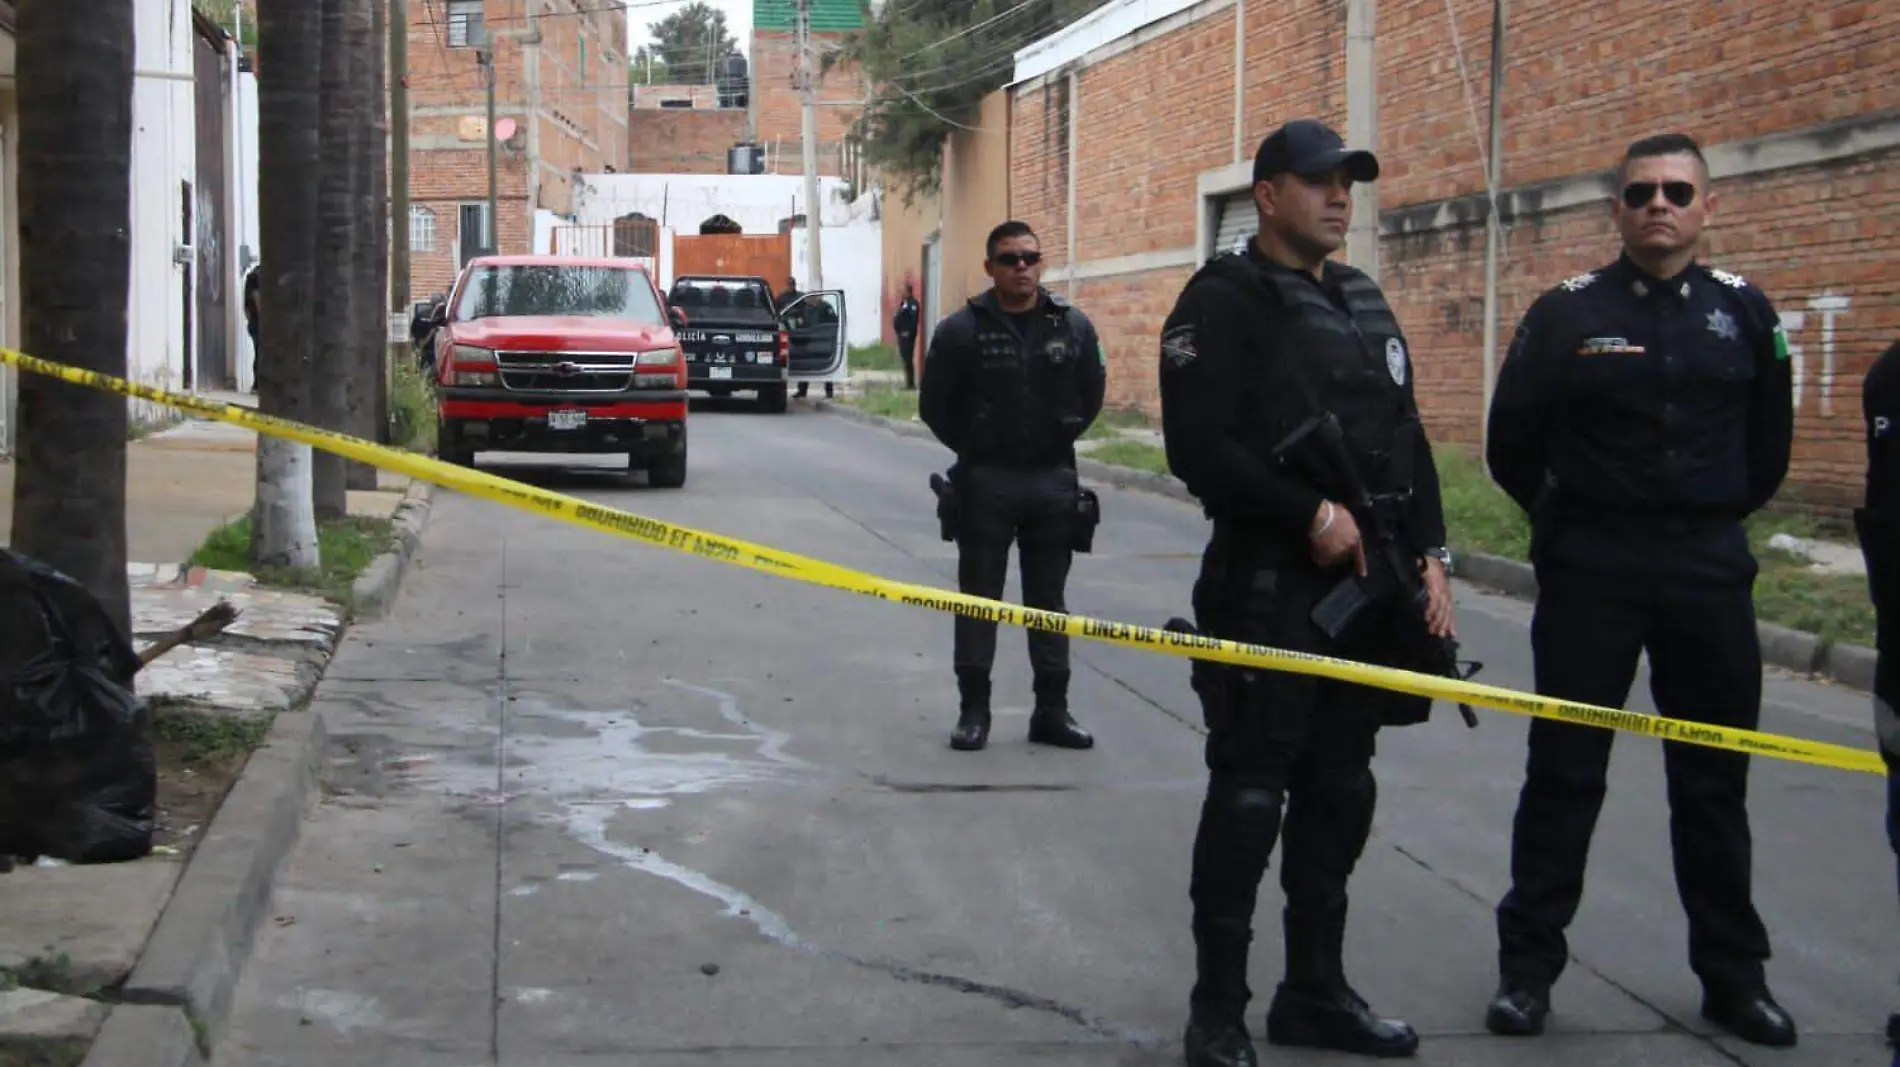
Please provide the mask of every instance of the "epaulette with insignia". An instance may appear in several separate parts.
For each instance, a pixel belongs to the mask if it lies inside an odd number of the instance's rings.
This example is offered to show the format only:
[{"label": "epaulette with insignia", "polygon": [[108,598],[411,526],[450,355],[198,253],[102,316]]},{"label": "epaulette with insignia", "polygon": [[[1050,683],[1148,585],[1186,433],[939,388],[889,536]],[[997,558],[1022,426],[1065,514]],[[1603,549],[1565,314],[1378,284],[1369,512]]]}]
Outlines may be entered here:
[{"label": "epaulette with insignia", "polygon": [[1595,272],[1588,272],[1566,279],[1560,283],[1560,287],[1571,292],[1580,291],[1594,282],[1597,276]]},{"label": "epaulette with insignia", "polygon": [[1706,268],[1709,275],[1717,281],[1730,287],[1739,290],[1746,288],[1748,284],[1745,278],[1737,274],[1714,268]]}]

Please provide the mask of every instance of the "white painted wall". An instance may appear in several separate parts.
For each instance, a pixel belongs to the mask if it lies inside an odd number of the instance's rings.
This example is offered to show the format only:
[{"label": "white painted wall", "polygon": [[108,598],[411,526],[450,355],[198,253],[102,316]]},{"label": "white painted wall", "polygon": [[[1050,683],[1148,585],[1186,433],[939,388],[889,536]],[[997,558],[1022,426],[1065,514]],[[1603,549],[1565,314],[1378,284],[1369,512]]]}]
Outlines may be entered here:
[{"label": "white painted wall", "polygon": [[[186,238],[183,229],[184,182],[195,182],[195,124],[190,7],[181,0],[135,0],[135,70],[130,184],[131,214],[127,372],[133,379],[166,389],[182,388],[184,364],[192,355],[184,333],[186,297],[185,268],[174,263],[175,250]],[[157,415],[156,405],[134,400],[131,414],[136,418]]]},{"label": "white painted wall", "polygon": [[[701,221],[715,214],[724,214],[739,223],[745,233],[769,234],[778,232],[780,220],[805,212],[804,178],[799,175],[669,175],[604,173],[584,175],[575,193],[574,212],[580,224],[599,224],[638,211],[683,234],[696,234]],[[822,225],[842,225],[852,217],[853,205],[843,199],[847,184],[840,178],[819,178]]]},{"label": "white painted wall", "polygon": [[[822,254],[825,277],[824,285],[804,283],[806,290],[840,290],[844,292],[847,342],[852,345],[875,344],[880,340],[883,277],[881,226],[867,218],[857,218],[844,225],[822,227]],[[811,276],[809,231],[802,227],[792,230],[792,254],[793,272],[802,282]]]},{"label": "white painted wall", "polygon": [[258,82],[252,73],[238,72],[235,108],[236,170],[232,177],[232,191],[237,222],[237,237],[232,243],[237,250],[236,277],[229,291],[235,295],[237,342],[231,349],[237,356],[235,380],[240,391],[248,392],[256,388],[251,368],[255,357],[242,307],[243,279],[260,255],[258,184]]}]

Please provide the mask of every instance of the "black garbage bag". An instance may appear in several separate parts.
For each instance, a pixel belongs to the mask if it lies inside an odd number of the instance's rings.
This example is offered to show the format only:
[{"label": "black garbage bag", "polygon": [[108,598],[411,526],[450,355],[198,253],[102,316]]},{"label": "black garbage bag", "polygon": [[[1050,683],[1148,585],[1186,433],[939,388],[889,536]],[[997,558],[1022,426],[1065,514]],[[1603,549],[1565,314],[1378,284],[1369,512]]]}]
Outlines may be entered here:
[{"label": "black garbage bag", "polygon": [[109,863],[137,859],[150,853],[155,825],[156,769],[150,711],[133,688],[140,659],[97,600],[81,585],[40,561],[0,548],[0,855],[33,860],[43,855],[75,863]]}]

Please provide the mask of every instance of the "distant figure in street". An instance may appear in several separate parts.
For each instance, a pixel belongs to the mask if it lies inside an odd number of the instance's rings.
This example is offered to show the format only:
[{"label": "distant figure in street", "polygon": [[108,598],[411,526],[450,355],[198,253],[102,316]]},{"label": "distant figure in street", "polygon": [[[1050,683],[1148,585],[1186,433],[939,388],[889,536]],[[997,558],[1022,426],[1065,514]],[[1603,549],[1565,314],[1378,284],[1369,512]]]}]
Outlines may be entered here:
[{"label": "distant figure in street", "polygon": [[[1873,701],[1877,738],[1888,772],[1887,835],[1897,861],[1897,879],[1900,875],[1900,343],[1893,344],[1874,364],[1863,381],[1862,402],[1867,434],[1867,468],[1864,506],[1854,513],[1854,522],[1867,567],[1871,595],[1876,614],[1876,662]],[[1900,1047],[1900,1012],[1887,1019],[1888,1041]]]},{"label": "distant figure in street", "polygon": [[[1528,514],[1538,592],[1531,632],[1536,689],[1541,695],[1613,708],[1624,707],[1641,656],[1647,651],[1654,702],[1663,716],[1753,731],[1760,723],[1763,671],[1752,592],[1758,569],[1743,522],[1773,498],[1789,468],[1794,421],[1789,347],[1775,308],[1766,293],[1743,277],[1696,262],[1697,248],[1716,199],[1705,159],[1693,138],[1670,133],[1635,141],[1617,166],[1612,215],[1623,241],[1616,261],[1564,281],[1535,299],[1517,328],[1496,382],[1486,454],[1496,482]],[[1515,816],[1508,891],[1496,909],[1501,984],[1486,1013],[1486,1027],[1500,1036],[1542,1033],[1554,985],[1571,956],[1566,934],[1583,896],[1588,849],[1603,805],[1613,731],[1540,718],[1530,724],[1526,775]],[[1667,740],[1663,743],[1674,870],[1688,928],[1688,963],[1703,987],[1702,1016],[1751,1044],[1793,1046],[1797,1027],[1766,986],[1769,936],[1752,899],[1752,849],[1747,806],[1749,755]]]},{"label": "distant figure in street", "polygon": [[257,355],[259,331],[259,301],[260,285],[259,264],[254,264],[246,275],[243,286],[243,309],[252,348],[251,376],[252,380],[252,392],[256,391]]},{"label": "distant figure in street", "polygon": [[906,282],[903,288],[903,295],[892,321],[897,344],[898,357],[904,374],[906,389],[915,389],[915,374],[914,357],[920,314],[920,307],[915,297],[912,285]]},{"label": "distant figure in street", "polygon": [[[786,280],[786,288],[776,296],[778,307],[782,311],[798,301],[805,295],[799,288],[795,278],[789,276]],[[815,301],[800,311],[802,316],[808,319],[821,308]],[[798,383],[794,396],[801,398],[807,396],[809,382],[802,381]],[[834,385],[828,381],[825,385],[825,396],[830,399],[834,394]],[[806,325],[813,324],[807,320]]]}]

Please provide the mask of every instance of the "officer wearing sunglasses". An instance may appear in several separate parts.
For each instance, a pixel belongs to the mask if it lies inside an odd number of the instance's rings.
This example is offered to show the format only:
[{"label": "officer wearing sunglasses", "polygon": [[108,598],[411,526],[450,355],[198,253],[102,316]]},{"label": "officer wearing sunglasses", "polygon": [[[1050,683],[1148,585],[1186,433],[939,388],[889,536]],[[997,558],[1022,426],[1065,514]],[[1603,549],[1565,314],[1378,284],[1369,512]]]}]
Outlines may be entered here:
[{"label": "officer wearing sunglasses", "polygon": [[[1785,335],[1769,297],[1740,276],[1696,262],[1696,248],[1714,204],[1706,162],[1692,138],[1672,133],[1634,142],[1618,166],[1612,213],[1624,247],[1615,262],[1564,281],[1535,300],[1518,326],[1496,382],[1486,451],[1494,479],[1531,517],[1531,554],[1539,589],[1532,631],[1536,686],[1543,695],[1620,708],[1629,696],[1640,654],[1647,651],[1654,704],[1666,716],[1754,730],[1760,718],[1762,666],[1751,592],[1757,570],[1742,522],[1774,496],[1789,466],[1793,424],[1792,379]],[[1540,1034],[1569,951],[1565,933],[1581,901],[1587,854],[1603,798],[1614,732],[1537,718],[1530,727],[1527,772],[1515,817],[1510,889],[1498,906],[1500,986],[1485,1019],[1492,1033]],[[1688,920],[1688,962],[1703,986],[1703,1017],[1754,1044],[1793,1046],[1797,1028],[1766,987],[1769,938],[1752,900],[1746,755],[1687,744],[1663,743],[1677,888]]]},{"label": "officer wearing sunglasses", "polygon": [[[1867,468],[1864,506],[1855,511],[1854,522],[1868,571],[1871,598],[1876,612],[1876,664],[1873,701],[1878,744],[1888,771],[1887,836],[1900,864],[1900,343],[1895,343],[1877,360],[1863,381],[1862,402],[1867,438]],[[1890,1016],[1887,1025],[1888,1042],[1900,1045],[1900,1012]]]},{"label": "officer wearing sunglasses", "polygon": [[[987,237],[985,268],[994,284],[941,321],[928,345],[919,392],[920,416],[937,438],[957,455],[950,477],[953,518],[943,535],[959,545],[958,586],[966,594],[995,599],[1003,594],[1011,543],[1020,544],[1023,599],[1029,607],[1064,613],[1065,588],[1074,550],[1086,548],[1094,523],[1079,514],[1093,496],[1078,485],[1074,443],[1099,415],[1105,397],[1105,358],[1094,327],[1081,311],[1042,286],[1039,241],[1028,224],[1012,220],[998,225]],[[1035,701],[1028,728],[1029,741],[1069,749],[1090,749],[1094,738],[1076,723],[1068,709],[1070,666],[1067,635],[1032,629],[1026,633]],[[970,752],[985,747],[991,724],[991,679],[997,623],[959,615],[954,620],[953,666],[961,703],[951,747]]]}]

